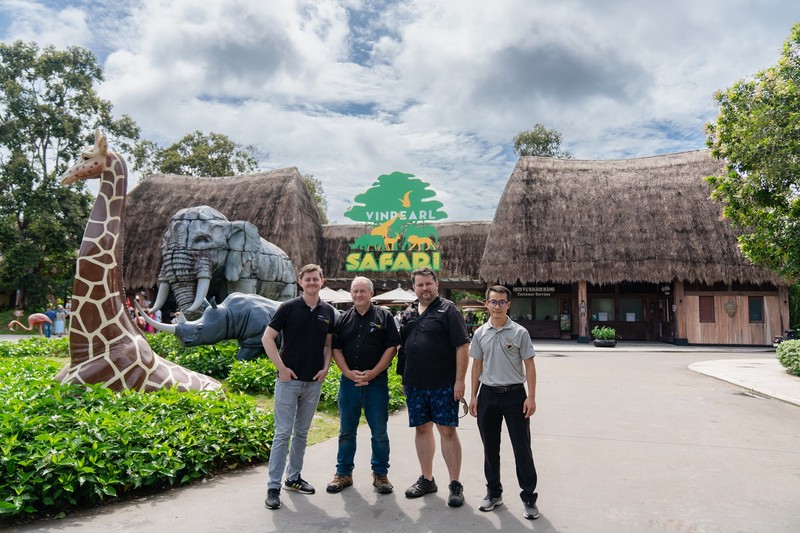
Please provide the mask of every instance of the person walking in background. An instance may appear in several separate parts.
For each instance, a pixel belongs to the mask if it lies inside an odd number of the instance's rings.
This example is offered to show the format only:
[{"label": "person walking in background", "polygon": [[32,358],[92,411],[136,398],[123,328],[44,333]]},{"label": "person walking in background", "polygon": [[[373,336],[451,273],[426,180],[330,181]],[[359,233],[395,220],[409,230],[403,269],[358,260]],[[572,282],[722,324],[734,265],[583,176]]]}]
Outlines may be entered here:
[{"label": "person walking in background", "polygon": [[412,285],[418,299],[404,312],[401,321],[401,345],[397,371],[402,373],[404,389],[408,405],[409,425],[415,428],[415,446],[422,473],[416,482],[405,491],[406,498],[416,498],[438,490],[433,474],[433,462],[436,445],[433,430],[435,424],[441,439],[441,451],[450,476],[448,506],[459,507],[464,503],[463,487],[459,480],[462,457],[461,444],[457,433],[459,401],[464,400],[466,371],[468,362],[469,337],[464,317],[452,301],[439,297],[437,275],[427,267],[412,271]]},{"label": "person walking in background", "polygon": [[[274,415],[275,429],[268,469],[268,489],[265,504],[268,509],[277,509],[281,507],[280,496],[281,482],[285,472],[286,479],[283,486],[288,490],[314,495],[314,487],[301,478],[301,474],[308,433],[320,397],[321,387],[330,366],[332,337],[335,323],[335,309],[318,297],[324,282],[321,266],[309,264],[302,267],[298,276],[298,283],[303,291],[300,296],[282,303],[271,320],[262,337],[262,343],[269,358],[276,367],[278,373],[274,395]],[[281,350],[277,349],[276,338],[282,332]]]},{"label": "person walking in background", "polygon": [[371,460],[373,485],[380,494],[390,494],[394,489],[388,478],[390,446],[387,428],[389,405],[388,368],[396,353],[400,338],[394,318],[390,311],[376,306],[370,301],[374,293],[373,281],[365,277],[355,277],[351,283],[350,292],[354,305],[341,315],[336,325],[333,340],[333,357],[341,372],[338,399],[340,422],[336,474],[325,490],[330,493],[337,493],[353,484],[352,475],[357,444],[357,432],[362,408],[371,432],[372,455]]},{"label": "person walking in background", "polygon": [[515,459],[517,479],[520,487],[525,519],[535,519],[539,517],[536,488],[537,476],[531,449],[530,418],[536,411],[536,370],[534,360],[534,348],[528,331],[507,316],[511,303],[509,289],[503,286],[493,286],[488,289],[486,295],[486,307],[490,316],[488,321],[474,332],[470,348],[470,356],[472,360],[470,413],[477,418],[477,422],[484,448],[484,471],[487,484],[487,495],[478,507],[480,511],[488,512],[503,503],[500,470],[500,454],[501,428],[504,420],[508,431]]},{"label": "person walking in background", "polygon": [[56,317],[54,323],[53,334],[59,337],[63,336],[65,332],[65,326],[67,313],[63,306],[59,304],[56,311]]},{"label": "person walking in background", "polygon": [[51,338],[53,327],[55,323],[57,317],[57,313],[52,307],[49,303],[46,308],[45,315],[50,319],[51,323],[43,323],[44,330],[44,334],[46,338]]}]

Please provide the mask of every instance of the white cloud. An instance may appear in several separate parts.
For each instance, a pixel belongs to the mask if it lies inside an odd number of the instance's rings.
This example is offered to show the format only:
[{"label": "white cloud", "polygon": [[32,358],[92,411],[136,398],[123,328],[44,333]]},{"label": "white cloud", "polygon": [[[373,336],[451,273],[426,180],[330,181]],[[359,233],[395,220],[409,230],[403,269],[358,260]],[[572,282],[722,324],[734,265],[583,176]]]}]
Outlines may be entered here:
[{"label": "white cloud", "polygon": [[758,2],[751,0],[646,3],[630,0],[544,2],[535,0],[463,0],[455,2],[356,0],[273,0],[264,3],[241,0],[93,0],[68,0],[62,3],[0,0],[0,19],[4,40],[23,38],[61,47],[75,44],[91,48],[104,63],[106,80],[98,92],[114,104],[114,112],[130,114],[142,127],[144,136],[164,145],[194,130],[220,132],[271,155],[266,167],[294,166],[321,179],[330,201],[330,219],[345,223],[344,211],[379,175],[397,170],[415,174],[436,189],[452,220],[490,219],[515,160],[510,145],[514,135],[538,122],[562,132],[566,148],[581,158],[619,158],[703,148],[703,124],[715,116],[713,92],[776,62],[783,41],[800,15],[800,6],[788,0]]}]

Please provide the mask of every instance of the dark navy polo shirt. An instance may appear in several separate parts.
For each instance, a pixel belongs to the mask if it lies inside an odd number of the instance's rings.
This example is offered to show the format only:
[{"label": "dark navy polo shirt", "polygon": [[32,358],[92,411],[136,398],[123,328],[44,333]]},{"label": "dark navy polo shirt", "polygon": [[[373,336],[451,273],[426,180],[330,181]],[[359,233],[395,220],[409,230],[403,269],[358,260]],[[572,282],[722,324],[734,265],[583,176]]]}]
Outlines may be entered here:
[{"label": "dark navy polo shirt", "polygon": [[413,303],[402,315],[400,332],[402,344],[398,366],[402,364],[403,383],[409,386],[426,389],[441,388],[454,384],[456,375],[456,349],[461,346],[470,342],[464,317],[452,301],[437,297],[427,308],[421,316],[418,311],[418,302]]},{"label": "dark navy polo shirt", "polygon": [[331,305],[320,299],[316,307],[312,309],[304,302],[302,295],[281,304],[269,324],[270,327],[283,334],[281,343],[280,354],[283,363],[294,372],[300,381],[313,381],[314,376],[323,368],[324,360],[324,349],[327,334],[333,333],[335,321],[335,310]]},{"label": "dark navy polo shirt", "polygon": [[388,348],[400,345],[400,337],[393,317],[389,311],[371,304],[364,315],[360,315],[354,306],[343,313],[336,325],[333,341],[333,347],[342,350],[347,366],[352,370],[358,370],[365,371],[374,368]]}]

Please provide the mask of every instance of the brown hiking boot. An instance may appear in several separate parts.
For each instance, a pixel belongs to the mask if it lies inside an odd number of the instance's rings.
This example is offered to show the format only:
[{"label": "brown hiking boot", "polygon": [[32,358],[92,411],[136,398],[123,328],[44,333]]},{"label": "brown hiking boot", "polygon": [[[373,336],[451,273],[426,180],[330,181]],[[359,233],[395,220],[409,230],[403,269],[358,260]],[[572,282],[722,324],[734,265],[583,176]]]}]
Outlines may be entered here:
[{"label": "brown hiking boot", "polygon": [[376,489],[378,493],[383,494],[389,494],[393,492],[393,486],[388,479],[387,475],[383,474],[378,474],[373,472],[373,485]]},{"label": "brown hiking boot", "polygon": [[352,476],[341,476],[336,474],[331,482],[327,486],[326,491],[329,493],[337,493],[341,492],[344,488],[349,487],[353,485]]}]

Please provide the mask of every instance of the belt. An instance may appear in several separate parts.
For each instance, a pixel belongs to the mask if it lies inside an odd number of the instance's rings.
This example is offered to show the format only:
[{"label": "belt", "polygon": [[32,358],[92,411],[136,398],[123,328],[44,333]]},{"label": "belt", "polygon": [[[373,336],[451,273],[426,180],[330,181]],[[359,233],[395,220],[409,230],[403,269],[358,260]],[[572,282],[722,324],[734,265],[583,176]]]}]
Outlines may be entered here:
[{"label": "belt", "polygon": [[523,389],[524,385],[520,383],[516,384],[501,386],[489,386],[481,383],[481,389],[485,389],[492,392],[497,393],[504,393],[516,390]]}]

